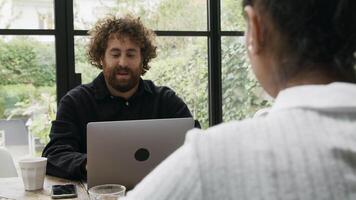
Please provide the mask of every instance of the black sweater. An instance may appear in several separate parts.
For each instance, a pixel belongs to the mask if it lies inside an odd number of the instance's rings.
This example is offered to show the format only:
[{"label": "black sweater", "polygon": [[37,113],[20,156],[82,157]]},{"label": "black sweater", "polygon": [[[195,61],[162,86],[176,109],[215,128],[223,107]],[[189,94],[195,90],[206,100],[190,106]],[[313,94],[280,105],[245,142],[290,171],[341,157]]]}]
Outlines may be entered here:
[{"label": "black sweater", "polygon": [[[60,101],[56,118],[52,123],[50,135],[50,141],[43,151],[43,156],[48,158],[47,167],[47,174],[69,179],[86,179],[86,153],[87,149],[86,142],[86,127],[89,122],[100,121],[134,120],[141,119],[175,118],[190,117],[192,116],[187,106],[175,93],[175,92],[167,87],[158,87],[151,81],[141,79],[139,85],[138,89],[134,95],[127,100],[119,97],[111,96],[106,86],[103,74],[101,72],[96,79],[91,83],[78,86],[67,93]],[[196,126],[200,126],[197,121]]]}]

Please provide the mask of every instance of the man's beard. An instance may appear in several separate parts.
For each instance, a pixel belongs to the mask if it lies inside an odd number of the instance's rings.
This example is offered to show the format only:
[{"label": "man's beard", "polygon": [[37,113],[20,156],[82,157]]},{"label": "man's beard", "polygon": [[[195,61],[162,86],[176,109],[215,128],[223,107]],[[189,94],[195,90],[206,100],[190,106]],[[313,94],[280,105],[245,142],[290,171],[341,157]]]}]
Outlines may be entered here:
[{"label": "man's beard", "polygon": [[[109,79],[108,81],[111,87],[120,92],[127,92],[135,87],[139,82],[140,78],[140,74],[136,74],[134,73],[130,70],[126,68],[114,68],[112,72],[111,71]],[[129,79],[121,80],[117,79],[116,76],[119,72],[121,72],[128,73],[129,77]]]}]

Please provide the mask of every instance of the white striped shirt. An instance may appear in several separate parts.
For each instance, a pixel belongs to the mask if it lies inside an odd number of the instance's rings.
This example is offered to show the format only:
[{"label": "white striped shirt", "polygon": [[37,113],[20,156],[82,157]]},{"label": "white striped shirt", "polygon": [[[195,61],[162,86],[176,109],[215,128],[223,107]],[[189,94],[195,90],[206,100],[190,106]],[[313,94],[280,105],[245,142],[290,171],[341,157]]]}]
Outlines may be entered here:
[{"label": "white striped shirt", "polygon": [[185,144],[163,162],[151,173],[132,191],[128,193],[127,199],[150,199],[154,200],[173,199],[191,199],[198,200],[221,199],[266,200],[347,200],[356,199],[356,85],[344,83],[334,83],[327,85],[311,85],[294,87],[281,91],[267,115],[251,119],[227,123],[210,128],[205,131],[196,129],[188,132]]}]

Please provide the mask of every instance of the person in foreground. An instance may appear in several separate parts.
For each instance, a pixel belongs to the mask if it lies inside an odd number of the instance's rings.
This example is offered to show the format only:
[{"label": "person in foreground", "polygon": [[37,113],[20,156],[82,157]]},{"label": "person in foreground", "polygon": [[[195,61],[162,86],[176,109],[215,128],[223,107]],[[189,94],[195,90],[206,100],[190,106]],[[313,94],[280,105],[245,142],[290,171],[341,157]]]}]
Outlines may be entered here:
[{"label": "person in foreground", "polygon": [[[141,76],[149,70],[149,62],[156,57],[156,47],[154,43],[155,33],[144,26],[139,18],[128,15],[121,18],[111,16],[98,21],[94,28],[89,32],[91,36],[88,52],[90,63],[103,70],[91,83],[78,86],[67,93],[60,101],[56,118],[52,123],[49,142],[43,151],[43,156],[48,157],[47,174],[70,179],[86,179],[86,127],[88,122],[99,121],[132,120],[143,119],[174,118],[193,117],[187,106],[169,87],[158,87],[150,80],[142,80]],[[195,125],[199,127],[199,122]]]},{"label": "person in foreground", "polygon": [[195,129],[187,133],[185,144],[170,156],[146,177],[124,199],[190,199],[199,200],[234,199],[303,200],[356,199],[356,77],[355,73],[356,21],[356,1],[352,0],[243,0],[244,13],[247,19],[246,45],[253,70],[259,82],[268,93],[276,99],[267,116],[227,123],[210,128],[205,131]]}]

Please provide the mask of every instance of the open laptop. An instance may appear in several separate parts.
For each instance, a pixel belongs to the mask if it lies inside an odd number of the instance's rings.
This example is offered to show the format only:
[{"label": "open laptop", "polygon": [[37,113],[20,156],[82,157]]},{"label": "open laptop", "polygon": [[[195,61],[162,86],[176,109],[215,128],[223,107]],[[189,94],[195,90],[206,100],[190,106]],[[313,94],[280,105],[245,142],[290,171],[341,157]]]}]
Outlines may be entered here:
[{"label": "open laptop", "polygon": [[191,118],[171,118],[169,119],[157,119],[143,120],[121,121],[95,122],[88,123],[87,128],[87,186],[90,188],[97,185],[114,183],[124,185],[130,190],[163,160],[183,144],[186,132],[194,127],[194,120]]}]

